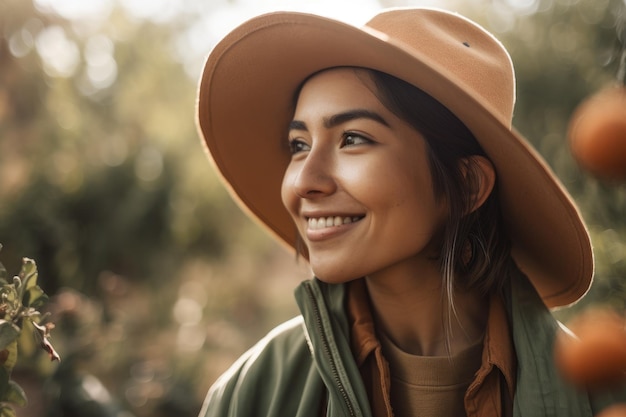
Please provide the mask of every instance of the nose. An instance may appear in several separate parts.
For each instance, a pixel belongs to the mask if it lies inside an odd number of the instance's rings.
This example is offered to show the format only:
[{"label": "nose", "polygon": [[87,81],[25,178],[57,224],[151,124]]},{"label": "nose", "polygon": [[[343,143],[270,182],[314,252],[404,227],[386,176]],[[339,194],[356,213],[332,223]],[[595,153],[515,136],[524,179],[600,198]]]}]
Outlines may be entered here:
[{"label": "nose", "polygon": [[293,182],[294,191],[300,198],[315,198],[331,194],[336,190],[336,180],[333,173],[334,161],[332,155],[322,149],[314,149],[308,152],[304,159],[293,164],[294,173]]}]

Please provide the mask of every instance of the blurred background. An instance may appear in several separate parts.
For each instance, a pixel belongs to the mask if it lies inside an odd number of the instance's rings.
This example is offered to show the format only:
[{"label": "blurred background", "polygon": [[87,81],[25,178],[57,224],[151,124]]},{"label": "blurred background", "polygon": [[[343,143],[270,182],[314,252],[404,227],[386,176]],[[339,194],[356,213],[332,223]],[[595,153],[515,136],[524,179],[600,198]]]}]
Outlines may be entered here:
[{"label": "blurred background", "polygon": [[223,35],[243,20],[266,11],[284,9],[314,12],[361,25],[381,7],[427,5],[459,11],[490,29],[509,49],[517,69],[518,97],[514,125],[537,147],[577,201],[589,226],[596,251],[597,271],[593,288],[584,302],[556,313],[564,320],[592,304],[608,304],[622,311],[626,306],[626,190],[623,184],[603,182],[586,174],[573,161],[566,138],[567,124],[573,109],[584,99],[615,80],[624,30],[624,0],[467,0],[461,1],[323,0],[0,0],[0,224],[1,262],[15,274],[23,256],[35,259],[40,271],[39,283],[52,300],[47,306],[56,324],[51,340],[64,360],[54,365],[32,345],[22,346],[14,377],[25,389],[31,404],[17,410],[18,416],[196,416],[209,385],[241,354],[272,327],[297,313],[291,291],[309,272],[240,212],[223,188],[208,161],[197,134],[194,120],[195,90],[205,56]]}]

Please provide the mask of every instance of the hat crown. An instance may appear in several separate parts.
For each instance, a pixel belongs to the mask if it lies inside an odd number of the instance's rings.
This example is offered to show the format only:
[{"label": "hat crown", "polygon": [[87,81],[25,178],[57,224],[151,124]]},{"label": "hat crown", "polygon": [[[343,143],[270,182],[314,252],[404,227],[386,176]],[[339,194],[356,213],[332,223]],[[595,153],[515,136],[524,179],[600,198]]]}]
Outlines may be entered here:
[{"label": "hat crown", "polygon": [[510,127],[515,103],[515,79],[512,61],[507,51],[495,37],[475,23],[457,14],[435,9],[395,9],[380,13],[370,20],[365,26],[383,33],[387,41],[408,50],[411,54],[422,56],[422,59],[430,61],[430,65],[438,67],[441,73],[454,80],[486,105],[493,114]]}]

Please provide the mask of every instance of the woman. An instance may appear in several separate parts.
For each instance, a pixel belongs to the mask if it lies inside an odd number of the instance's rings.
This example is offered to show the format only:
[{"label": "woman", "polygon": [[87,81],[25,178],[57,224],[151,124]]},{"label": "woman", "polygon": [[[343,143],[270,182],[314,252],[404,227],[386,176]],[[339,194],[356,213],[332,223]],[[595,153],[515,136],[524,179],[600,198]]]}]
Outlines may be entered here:
[{"label": "woman", "polygon": [[303,315],[279,326],[240,359],[209,391],[201,416],[591,416],[608,402],[590,398],[563,381],[553,363],[552,343],[559,326],[547,309],[577,302],[590,287],[594,262],[587,231],[573,202],[548,167],[511,126],[514,98],[514,75],[509,55],[498,41],[478,25],[458,15],[433,9],[396,9],[380,13],[361,29],[317,16],[294,13],[275,13],[255,18],[231,32],[209,55],[199,89],[198,122],[213,161],[240,204],[309,262],[315,278],[298,286],[295,297]]}]

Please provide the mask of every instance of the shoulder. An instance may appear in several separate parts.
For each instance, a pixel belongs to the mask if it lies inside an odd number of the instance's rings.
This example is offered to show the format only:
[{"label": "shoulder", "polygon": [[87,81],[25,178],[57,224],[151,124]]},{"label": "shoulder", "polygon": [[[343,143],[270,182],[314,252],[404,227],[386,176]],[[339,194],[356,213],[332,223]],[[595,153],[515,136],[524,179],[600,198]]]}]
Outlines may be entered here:
[{"label": "shoulder", "polygon": [[308,349],[304,333],[302,316],[298,316],[277,326],[238,359],[216,382],[212,388],[214,390],[221,386],[229,384],[232,380],[244,377],[248,379],[259,377],[262,371],[276,372],[289,365],[293,358],[305,353],[309,357]]},{"label": "shoulder", "polygon": [[267,410],[279,399],[286,396],[286,391],[290,391],[293,398],[293,390],[308,385],[313,364],[305,336],[302,317],[298,316],[276,327],[237,360],[214,384],[209,391],[200,415],[208,417],[219,416],[250,415],[265,409],[265,415],[271,415]]}]

